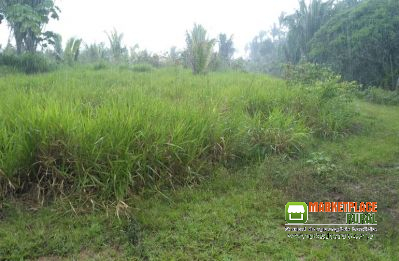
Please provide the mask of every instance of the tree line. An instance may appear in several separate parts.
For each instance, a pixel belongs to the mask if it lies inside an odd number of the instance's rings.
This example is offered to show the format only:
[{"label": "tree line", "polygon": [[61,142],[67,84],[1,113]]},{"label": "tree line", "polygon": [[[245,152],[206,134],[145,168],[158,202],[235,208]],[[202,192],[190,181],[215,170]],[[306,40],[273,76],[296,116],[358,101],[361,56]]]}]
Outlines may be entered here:
[{"label": "tree line", "polygon": [[[55,4],[53,0],[0,0],[0,23],[6,20],[15,42],[15,47],[10,43],[2,50],[3,54],[14,54],[32,59],[24,54],[35,54],[39,48],[49,58],[71,65],[79,61],[88,63],[107,62],[116,64],[137,63],[145,63],[157,67],[163,64],[180,64],[191,68],[194,74],[205,73],[210,70],[228,68],[232,65],[234,50],[232,36],[229,37],[225,34],[220,34],[217,39],[209,39],[203,26],[195,24],[192,30],[186,33],[186,42],[187,46],[185,50],[179,51],[173,46],[168,53],[160,54],[153,54],[146,50],[141,50],[136,43],[133,47],[127,48],[123,43],[123,34],[114,29],[110,32],[105,32],[109,44],[101,43],[84,44],[81,38],[69,38],[64,48],[62,44],[62,36],[52,31],[46,31],[45,26],[52,20],[58,20],[61,10]],[[8,57],[2,60],[11,63],[17,63],[21,59]],[[219,52],[213,52],[215,44],[219,44]],[[42,61],[36,57],[33,62]],[[26,64],[25,60],[21,63]]]},{"label": "tree line", "polygon": [[15,42],[15,48],[9,44],[2,53],[14,52],[18,55],[26,53],[36,53],[40,48],[46,56],[71,65],[79,61],[88,63],[107,62],[118,64],[125,63],[145,63],[157,67],[163,65],[182,65],[192,69],[193,73],[200,74],[212,70],[234,69],[256,71],[280,75],[286,64],[316,63],[327,67],[340,74],[347,80],[354,80],[364,85],[382,86],[387,89],[394,89],[398,86],[399,68],[399,0],[299,0],[299,8],[290,14],[282,14],[270,30],[261,32],[247,45],[248,59],[233,59],[235,50],[232,36],[220,33],[216,39],[209,38],[206,30],[203,26],[196,24],[186,34],[186,48],[182,51],[173,46],[168,53],[155,54],[145,50],[141,50],[137,44],[129,48],[123,44],[123,34],[116,30],[105,32],[109,44],[103,43],[84,44],[81,38],[70,38],[63,49],[61,35],[54,32],[45,30],[45,25],[51,20],[59,19],[61,10],[55,5],[53,0],[0,0],[0,23],[6,19]]},{"label": "tree line", "polygon": [[320,64],[328,67],[340,74],[347,80],[354,80],[365,85],[381,86],[391,90],[397,88],[399,73],[399,1],[395,0],[344,0],[332,1],[312,0],[307,4],[304,0],[300,0],[298,9],[293,14],[282,14],[277,23],[268,31],[259,33],[248,46],[252,69],[272,73],[280,73],[281,64],[297,64],[307,62]]}]

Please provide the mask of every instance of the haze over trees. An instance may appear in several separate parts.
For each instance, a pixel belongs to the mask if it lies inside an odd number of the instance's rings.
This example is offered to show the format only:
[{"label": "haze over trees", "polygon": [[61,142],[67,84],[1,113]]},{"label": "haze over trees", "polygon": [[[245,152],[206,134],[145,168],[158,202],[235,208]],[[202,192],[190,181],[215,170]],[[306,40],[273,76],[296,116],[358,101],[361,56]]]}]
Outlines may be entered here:
[{"label": "haze over trees", "polygon": [[202,25],[196,24],[186,35],[186,48],[182,50],[171,48],[169,52],[161,54],[152,53],[148,50],[139,48],[138,43],[130,43],[130,49],[123,44],[123,34],[115,30],[106,33],[108,43],[85,43],[84,40],[70,39],[62,48],[62,36],[44,29],[46,24],[52,20],[59,19],[60,9],[50,0],[0,0],[0,21],[7,21],[14,39],[15,47],[10,44],[2,50],[4,54],[14,52],[18,55],[26,53],[35,54],[32,59],[41,60],[40,65],[23,71],[45,71],[46,60],[36,55],[42,53],[38,51],[39,46],[47,57],[71,65],[79,61],[85,63],[146,64],[155,67],[170,65],[182,65],[191,69],[194,74],[203,74],[210,71],[221,70],[237,70],[258,71],[283,77],[286,64],[315,63],[330,68],[347,80],[354,80],[365,86],[378,86],[394,91],[398,84],[399,70],[399,2],[391,0],[346,0],[332,1],[313,0],[309,1],[300,0],[298,9],[290,14],[281,14],[279,20],[267,31],[259,32],[247,46],[248,59],[234,58],[235,51],[233,37],[222,33],[215,38],[210,37]]},{"label": "haze over trees", "polygon": [[399,22],[399,2],[390,0],[352,0],[330,1],[313,0],[308,3],[301,0],[299,9],[292,14],[281,14],[278,28],[274,27],[268,33],[260,33],[249,45],[252,67],[259,71],[274,72],[276,67],[286,63],[297,64],[303,62],[317,63],[331,68],[348,80],[355,80],[365,85],[380,86],[392,90],[396,88],[399,71]]}]

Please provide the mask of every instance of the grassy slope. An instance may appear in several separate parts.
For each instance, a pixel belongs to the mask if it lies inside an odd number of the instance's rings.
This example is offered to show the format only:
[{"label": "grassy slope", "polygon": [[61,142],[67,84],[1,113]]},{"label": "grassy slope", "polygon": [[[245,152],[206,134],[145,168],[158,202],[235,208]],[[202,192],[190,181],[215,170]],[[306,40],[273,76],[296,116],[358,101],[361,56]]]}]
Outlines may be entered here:
[{"label": "grassy slope", "polygon": [[[314,167],[305,163],[310,156],[306,155],[296,160],[289,160],[279,157],[273,157],[244,169],[228,170],[221,168],[210,178],[198,186],[182,188],[161,193],[147,193],[127,201],[135,220],[117,219],[114,214],[116,210],[110,208],[108,212],[99,210],[86,214],[73,203],[74,209],[65,201],[43,208],[36,209],[30,204],[23,205],[10,201],[4,202],[0,220],[0,254],[11,259],[63,256],[74,257],[81,259],[129,259],[133,257],[156,259],[217,259],[221,260],[256,259],[316,260],[322,258],[339,259],[398,260],[398,224],[395,219],[399,218],[398,203],[399,172],[397,168],[399,152],[399,111],[397,107],[374,105],[358,101],[356,104],[364,120],[374,125],[364,130],[362,134],[333,142],[316,142],[311,151],[323,152],[331,158],[336,167],[326,174],[317,174]],[[373,200],[379,203],[378,219],[380,232],[375,240],[346,242],[300,241],[288,239],[284,231],[283,208],[286,202],[294,200],[304,201],[345,200],[364,201]],[[329,216],[318,215],[316,221],[328,220]],[[75,214],[72,209],[80,213]]]}]

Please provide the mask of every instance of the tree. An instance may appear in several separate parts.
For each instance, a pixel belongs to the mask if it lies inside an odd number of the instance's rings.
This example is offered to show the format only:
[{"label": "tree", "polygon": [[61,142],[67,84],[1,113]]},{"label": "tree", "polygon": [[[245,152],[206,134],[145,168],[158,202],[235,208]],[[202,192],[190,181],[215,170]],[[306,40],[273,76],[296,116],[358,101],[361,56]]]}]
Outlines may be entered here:
[{"label": "tree", "polygon": [[77,39],[73,37],[67,41],[67,43],[64,52],[64,58],[67,62],[70,65],[74,64],[73,63],[78,61],[78,59],[80,52],[80,46],[82,42],[82,39]]},{"label": "tree", "polygon": [[212,56],[212,51],[215,44],[215,39],[208,39],[207,32],[204,27],[200,25],[195,24],[191,32],[186,32],[187,55],[188,63],[191,67],[194,74],[198,74],[206,72]]},{"label": "tree", "polygon": [[340,5],[345,5],[337,10],[335,14],[315,35],[310,44],[311,51],[309,56],[312,61],[329,65],[336,71],[341,74],[348,80],[354,80],[367,85],[372,85],[385,86],[386,88],[395,89],[399,72],[399,2],[391,0],[365,1],[351,1],[347,0]]},{"label": "tree", "polygon": [[305,0],[299,0],[299,9],[293,14],[286,16],[283,15],[280,19],[281,24],[287,28],[288,30],[285,49],[285,55],[287,60],[292,63],[297,63],[301,60],[307,60],[310,46],[309,44],[314,35],[319,29],[330,17],[334,1],[330,0],[325,2],[321,0],[312,0],[307,6]]},{"label": "tree", "polygon": [[55,34],[50,31],[44,31],[45,25],[52,19],[59,19],[59,15],[60,9],[55,5],[53,0],[0,0],[0,23],[5,17],[11,29],[15,39],[18,54],[24,51],[34,53],[40,43],[44,48],[49,44],[54,44],[54,40]]},{"label": "tree", "polygon": [[89,45],[87,44],[85,45],[85,49],[80,53],[81,60],[83,60],[90,63],[107,60],[109,55],[109,49],[108,51],[106,47],[104,42],[98,43],[100,44],[94,43]]},{"label": "tree", "polygon": [[62,44],[62,36],[59,34],[55,34],[54,41],[54,45],[53,43],[55,55],[57,60],[62,60],[63,53]]},{"label": "tree", "polygon": [[233,46],[233,42],[232,37],[231,35],[228,39],[226,35],[227,34],[219,34],[218,40],[219,46],[219,51],[218,53],[219,57],[223,64],[230,65],[230,63],[234,54],[235,50]]},{"label": "tree", "polygon": [[128,51],[126,47],[122,45],[123,33],[118,33],[116,29],[114,27],[114,30],[109,33],[107,31],[106,34],[107,36],[109,41],[112,58],[114,62],[121,62],[122,58],[128,56]]},{"label": "tree", "polygon": [[177,52],[177,48],[176,46],[172,46],[170,49],[169,53],[168,54],[168,61],[173,65],[178,65],[180,62],[181,54],[178,50]]},{"label": "tree", "polygon": [[269,32],[262,31],[251,41],[247,47],[247,50],[249,50],[249,58],[250,60],[249,67],[251,70],[269,73],[278,75],[281,71],[281,65],[285,62],[285,58],[283,54],[283,49],[285,42],[285,35],[281,28],[274,24]]}]

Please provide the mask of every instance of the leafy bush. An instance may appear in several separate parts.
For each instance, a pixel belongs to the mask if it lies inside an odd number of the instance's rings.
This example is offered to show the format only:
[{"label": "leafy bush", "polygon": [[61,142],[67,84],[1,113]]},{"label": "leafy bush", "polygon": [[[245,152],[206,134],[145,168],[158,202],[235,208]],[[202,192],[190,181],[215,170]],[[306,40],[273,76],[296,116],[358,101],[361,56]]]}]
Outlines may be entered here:
[{"label": "leafy bush", "polygon": [[51,70],[55,67],[55,64],[52,64],[47,58],[40,54],[25,53],[21,55],[9,54],[0,54],[0,65],[10,66],[22,72],[29,74],[40,73],[47,72]]},{"label": "leafy bush", "polygon": [[[325,138],[334,138],[351,133],[354,125],[354,118],[356,114],[351,107],[351,103],[358,86],[357,82],[347,82],[342,80],[341,76],[336,74],[329,69],[315,64],[307,63],[303,63],[296,65],[286,65],[285,72],[285,77],[289,87],[296,87],[291,90],[299,97],[303,96],[300,104],[297,103],[297,98],[292,99],[294,111],[301,114],[305,119],[307,126],[311,128],[316,135]],[[302,92],[308,94],[304,97]],[[304,116],[303,111],[306,111]]]},{"label": "leafy bush", "polygon": [[316,64],[310,63],[299,63],[301,64],[294,65],[290,64],[286,64],[284,68],[284,77],[286,81],[290,84],[302,84],[311,85],[317,82],[337,81],[341,80],[341,77],[328,68]]},{"label": "leafy bush", "polygon": [[390,91],[379,88],[373,87],[374,88],[369,88],[365,90],[358,93],[359,96],[367,100],[367,101],[379,104],[392,105],[399,105],[399,91]]},{"label": "leafy bush", "polygon": [[328,174],[330,173],[336,169],[336,165],[332,162],[331,158],[327,156],[322,152],[314,152],[316,153],[311,153],[311,158],[305,162],[307,163],[315,168],[315,170],[318,175],[323,175]]}]

